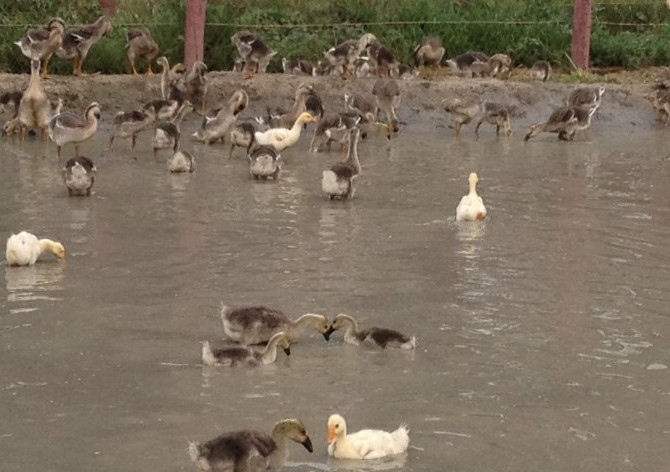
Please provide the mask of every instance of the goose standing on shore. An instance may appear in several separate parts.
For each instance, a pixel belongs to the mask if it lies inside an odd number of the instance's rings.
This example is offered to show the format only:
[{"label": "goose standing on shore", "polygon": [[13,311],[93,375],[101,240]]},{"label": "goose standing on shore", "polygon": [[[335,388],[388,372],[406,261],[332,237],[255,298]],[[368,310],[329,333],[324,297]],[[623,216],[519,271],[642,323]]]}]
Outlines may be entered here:
[{"label": "goose standing on shore", "polygon": [[190,441],[188,450],[191,459],[202,472],[221,472],[225,471],[246,472],[260,472],[266,469],[276,469],[281,467],[289,457],[288,440],[301,444],[312,454],[313,447],[303,422],[298,419],[286,419],[276,423],[270,435],[254,430],[242,430],[225,433],[203,444]]},{"label": "goose standing on shore", "polygon": [[93,102],[86,108],[83,118],[72,113],[61,113],[53,117],[49,123],[49,136],[57,146],[57,154],[60,159],[62,147],[68,143],[75,143],[75,156],[79,156],[79,143],[88,140],[97,130],[100,117],[100,107],[97,102]]},{"label": "goose standing on shore", "polygon": [[345,343],[356,345],[366,343],[383,348],[390,347],[394,347],[409,350],[416,348],[416,338],[407,336],[397,331],[384,328],[372,327],[359,331],[357,321],[352,317],[345,314],[338,314],[334,319],[326,333],[329,336],[338,329],[345,329],[344,336]]},{"label": "goose standing on shore", "polygon": [[469,176],[469,193],[461,198],[456,211],[456,221],[471,221],[485,218],[487,213],[481,197],[477,194],[476,185],[478,181],[478,177],[476,173],[471,173]]},{"label": "goose standing on shore", "polygon": [[236,47],[244,65],[243,68],[245,75],[245,79],[251,78],[254,74],[265,71],[270,61],[277,53],[269,47],[266,44],[258,34],[244,30],[236,33],[231,37],[231,41]]},{"label": "goose standing on shore", "polygon": [[241,365],[252,367],[274,363],[276,360],[278,348],[282,348],[286,355],[290,357],[290,340],[284,331],[273,334],[265,348],[261,351],[255,350],[247,346],[231,346],[220,348],[212,348],[208,341],[202,342],[202,361],[204,365],[213,366],[226,366],[233,367]]},{"label": "goose standing on shore", "polygon": [[423,36],[418,45],[414,48],[413,53],[416,67],[433,66],[439,66],[445,53],[445,49],[442,40],[434,36]]},{"label": "goose standing on shore", "polygon": [[92,187],[94,183],[97,170],[90,158],[83,156],[77,156],[69,159],[66,163],[62,170],[63,181],[68,189],[69,196],[90,196]]},{"label": "goose standing on shore", "polygon": [[329,170],[323,171],[322,176],[322,190],[331,200],[338,199],[350,199],[354,197],[361,172],[361,167],[358,156],[357,150],[357,146],[361,131],[357,128],[352,128],[349,132],[349,138],[347,158],[342,162],[337,163],[331,166]]},{"label": "goose standing on shore", "polygon": [[409,445],[409,430],[406,425],[402,424],[393,432],[378,430],[365,429],[352,434],[347,434],[347,428],[345,420],[341,415],[333,414],[328,418],[327,427],[328,454],[338,459],[376,459],[392,455],[405,453]]},{"label": "goose standing on shore", "polygon": [[329,339],[325,336],[328,326],[325,316],[318,314],[305,314],[294,320],[289,319],[283,312],[263,306],[255,306],[236,308],[231,308],[222,304],[221,317],[225,334],[232,340],[244,345],[250,345],[268,342],[273,335],[283,330],[292,341],[301,334],[306,327],[311,327],[323,334],[325,339]]},{"label": "goose standing on shore", "polygon": [[65,22],[59,18],[52,18],[45,28],[36,28],[28,30],[21,40],[15,43],[21,50],[24,55],[32,60],[37,59],[41,61],[42,65],[41,77],[44,79],[48,78],[48,63],[51,57],[62,45],[65,28]]},{"label": "goose standing on shore", "polygon": [[144,27],[130,28],[127,33],[127,43],[125,47],[126,54],[130,63],[133,75],[137,75],[136,62],[137,58],[144,58],[147,63],[147,67],[146,74],[149,75],[153,74],[152,67],[152,60],[158,55],[159,49],[158,43],[153,38],[148,28]]},{"label": "goose standing on shore", "polygon": [[81,27],[72,28],[67,31],[63,39],[61,46],[55,53],[63,59],[68,59],[73,60],[73,75],[78,76],[86,75],[82,70],[83,63],[86,58],[91,47],[103,36],[107,36],[111,34],[113,29],[110,19],[103,15],[96,20],[93,24],[85,25]]},{"label": "goose standing on shore", "polygon": [[552,73],[552,69],[551,64],[547,61],[541,60],[537,61],[532,65],[530,73],[533,80],[540,80],[546,82],[550,78]]},{"label": "goose standing on shore", "polygon": [[205,114],[206,102],[206,97],[208,86],[208,81],[205,75],[208,69],[205,63],[197,60],[186,72],[183,79],[186,92],[186,99],[192,103],[195,110],[199,113],[203,115]]},{"label": "goose standing on shore", "polygon": [[6,258],[8,266],[23,266],[34,265],[38,258],[45,252],[52,252],[59,260],[65,260],[65,248],[61,243],[53,241],[49,239],[39,239],[34,235],[25,231],[23,231],[18,234],[13,234],[7,239],[6,248]]}]

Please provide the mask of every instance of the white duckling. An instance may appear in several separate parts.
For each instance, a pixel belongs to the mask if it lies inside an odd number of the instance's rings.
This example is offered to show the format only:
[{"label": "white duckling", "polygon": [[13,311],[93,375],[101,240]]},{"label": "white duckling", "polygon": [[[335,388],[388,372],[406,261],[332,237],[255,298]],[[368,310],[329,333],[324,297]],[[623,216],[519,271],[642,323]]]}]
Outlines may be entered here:
[{"label": "white duckling", "polygon": [[172,173],[182,173],[186,172],[190,173],[194,172],[196,167],[195,160],[194,156],[190,153],[186,151],[177,150],[168,160],[167,164],[168,170]]},{"label": "white duckling", "polygon": [[271,177],[275,180],[277,179],[281,170],[281,155],[271,146],[256,146],[251,150],[249,155],[250,167],[250,173],[255,180],[261,179],[266,180]]},{"label": "white duckling", "polygon": [[69,196],[90,196],[92,187],[94,183],[97,170],[91,159],[83,156],[78,156],[69,159],[66,163],[62,170],[63,181],[68,189]]},{"label": "white duckling", "polygon": [[476,189],[476,185],[478,181],[478,177],[476,173],[470,173],[469,178],[469,193],[462,197],[457,207],[456,216],[457,221],[470,221],[485,218],[487,212],[482,199],[477,193]]},{"label": "white duckling", "polygon": [[58,114],[51,119],[49,123],[49,137],[57,144],[57,154],[60,159],[62,147],[68,143],[75,143],[75,156],[79,156],[79,143],[88,140],[97,130],[100,117],[100,106],[97,102],[93,102],[86,108],[83,118],[72,113],[67,112]]},{"label": "white duckling", "polygon": [[283,330],[292,341],[298,336],[309,326],[323,334],[325,339],[329,340],[325,333],[328,329],[326,317],[319,314],[305,314],[294,320],[289,319],[283,312],[263,306],[255,306],[236,308],[234,309],[222,304],[221,315],[224,331],[230,339],[244,345],[258,344],[268,342],[274,334]]},{"label": "white duckling", "polygon": [[322,176],[322,190],[331,200],[338,199],[350,199],[354,197],[361,172],[361,168],[357,151],[357,145],[361,131],[355,127],[349,131],[349,141],[347,158],[342,162],[334,164],[327,170],[323,171]]},{"label": "white duckling", "polygon": [[241,365],[254,366],[270,364],[276,361],[278,347],[282,348],[287,356],[290,356],[290,341],[285,332],[281,331],[273,335],[268,342],[264,350],[258,351],[246,346],[232,346],[213,349],[208,341],[202,342],[202,361],[204,365],[213,366],[236,366]]},{"label": "white duckling", "polygon": [[358,345],[365,343],[371,344],[382,348],[393,347],[409,350],[416,348],[416,338],[407,336],[397,331],[384,328],[372,327],[359,331],[357,323],[353,317],[341,313],[336,316],[325,334],[329,337],[333,332],[339,329],[345,328],[344,339],[348,344]]},{"label": "white duckling", "polygon": [[262,132],[258,131],[254,133],[254,139],[256,144],[263,145],[272,145],[279,153],[294,145],[299,139],[303,125],[307,123],[312,123],[316,121],[315,117],[307,112],[303,112],[298,118],[290,129],[284,128],[272,128]]},{"label": "white duckling", "polygon": [[52,253],[61,260],[65,260],[65,250],[63,244],[47,239],[39,239],[34,235],[25,231],[23,231],[18,234],[13,234],[8,238],[6,248],[6,256],[7,264],[11,266],[19,266],[34,265],[41,254],[48,251]]},{"label": "white duckling", "polygon": [[407,426],[402,424],[394,431],[390,433],[382,430],[365,429],[348,435],[345,421],[343,417],[337,414],[333,414],[329,417],[327,425],[328,437],[328,452],[330,456],[341,459],[376,459],[391,455],[404,453],[407,449],[409,444],[409,430]]},{"label": "white duckling", "polygon": [[312,444],[303,422],[298,419],[286,419],[276,423],[270,435],[254,430],[242,430],[225,433],[203,444],[193,442],[189,442],[189,455],[200,471],[205,472],[234,470],[234,471],[257,472],[267,469],[275,469],[281,467],[288,458],[289,452],[287,439],[302,444],[309,452],[313,452]]}]

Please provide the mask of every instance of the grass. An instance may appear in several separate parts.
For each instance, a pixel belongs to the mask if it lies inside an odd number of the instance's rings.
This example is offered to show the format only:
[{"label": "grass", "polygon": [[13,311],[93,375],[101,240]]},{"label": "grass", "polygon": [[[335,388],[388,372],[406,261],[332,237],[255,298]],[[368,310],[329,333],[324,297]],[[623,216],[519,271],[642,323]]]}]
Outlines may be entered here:
[{"label": "grass", "polygon": [[[205,61],[212,70],[230,69],[236,53],[228,38],[244,24],[260,33],[271,47],[279,52],[268,70],[279,71],[282,56],[303,58],[315,61],[322,57],[324,51],[345,39],[359,36],[365,32],[372,32],[393,50],[401,61],[409,63],[413,47],[423,34],[435,35],[443,39],[449,57],[470,50],[480,50],[488,53],[503,52],[510,54],[517,64],[530,65],[538,59],[548,60],[557,66],[568,66],[566,56],[570,51],[572,0],[470,0],[462,4],[455,0],[344,0],[337,2],[322,0],[209,0],[207,6],[207,24],[205,34]],[[627,5],[615,0],[595,0],[591,46],[591,65],[598,67],[617,67],[632,68],[670,63],[670,28],[666,4],[658,0],[640,0]],[[93,47],[83,69],[89,71],[101,71],[105,73],[124,73],[129,71],[124,51],[125,34],[130,24],[147,24],[170,62],[181,61],[183,48],[184,0],[117,0],[117,13],[113,20],[115,28],[111,36],[101,40]],[[11,72],[26,72],[29,62],[12,43],[20,38],[28,26],[43,25],[50,17],[60,16],[69,24],[92,23],[101,13],[95,0],[23,0],[0,6],[0,70]],[[57,73],[69,73],[72,65],[55,57],[52,61],[52,70]],[[379,24],[390,22],[414,22],[410,24]]]}]

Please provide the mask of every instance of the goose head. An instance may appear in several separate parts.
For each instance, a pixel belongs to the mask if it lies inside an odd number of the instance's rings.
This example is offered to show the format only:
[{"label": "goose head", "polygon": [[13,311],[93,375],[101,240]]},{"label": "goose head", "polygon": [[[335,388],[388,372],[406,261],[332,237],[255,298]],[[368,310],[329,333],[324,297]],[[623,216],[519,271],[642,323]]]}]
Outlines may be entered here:
[{"label": "goose head", "polygon": [[65,22],[61,18],[57,17],[51,19],[47,25],[47,29],[51,31],[55,29],[60,31],[61,33],[64,32],[65,28]]},{"label": "goose head", "polygon": [[156,61],[157,64],[161,66],[164,70],[168,70],[169,68],[169,63],[167,58],[165,57],[167,56],[160,56]]},{"label": "goose head", "polygon": [[101,116],[100,106],[97,102],[93,102],[87,107],[85,111],[85,116],[88,118],[91,114],[95,119],[99,120]]},{"label": "goose head", "polygon": [[64,246],[59,242],[53,242],[49,245],[49,249],[58,259],[63,260],[67,259],[66,258],[66,254]]},{"label": "goose head", "polygon": [[[327,341],[330,336],[334,332],[348,325],[351,325],[354,319],[345,314],[340,313],[334,318],[332,322],[328,328],[323,334]],[[355,129],[360,132],[357,127],[353,129]],[[350,133],[350,140],[352,136]]]},{"label": "goose head", "polygon": [[286,419],[281,421],[276,424],[273,430],[273,436],[280,435],[288,438],[303,445],[310,453],[313,452],[312,442],[307,433],[304,423],[300,419],[294,418],[292,419]]},{"label": "goose head", "polygon": [[327,443],[333,443],[337,439],[341,437],[346,435],[346,423],[343,417],[338,414],[334,414],[329,417],[327,424]]}]

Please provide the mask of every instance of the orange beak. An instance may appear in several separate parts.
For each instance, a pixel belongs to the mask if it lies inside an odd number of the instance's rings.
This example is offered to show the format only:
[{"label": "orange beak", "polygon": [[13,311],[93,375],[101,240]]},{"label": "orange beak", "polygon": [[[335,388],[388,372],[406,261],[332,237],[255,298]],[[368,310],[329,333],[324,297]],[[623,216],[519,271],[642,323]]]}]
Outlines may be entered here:
[{"label": "orange beak", "polygon": [[336,436],[335,428],[331,426],[328,427],[327,436],[327,442],[329,443],[333,442]]}]

